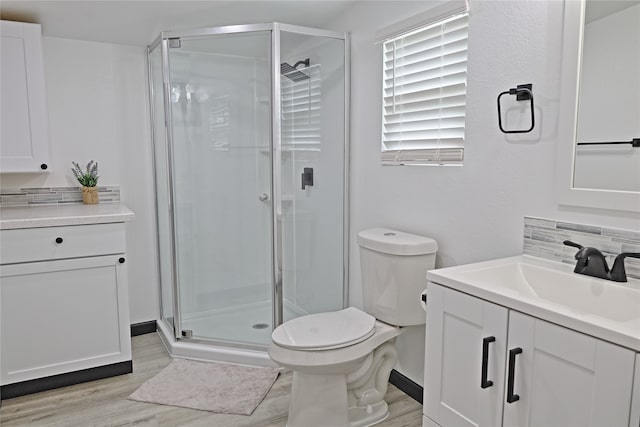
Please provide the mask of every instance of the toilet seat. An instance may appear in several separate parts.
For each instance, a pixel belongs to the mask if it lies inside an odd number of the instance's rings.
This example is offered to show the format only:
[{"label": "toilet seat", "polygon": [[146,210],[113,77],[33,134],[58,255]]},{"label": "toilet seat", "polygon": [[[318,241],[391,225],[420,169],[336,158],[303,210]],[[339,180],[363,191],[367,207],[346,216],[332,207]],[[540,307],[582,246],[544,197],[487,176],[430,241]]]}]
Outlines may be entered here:
[{"label": "toilet seat", "polygon": [[374,334],[376,318],[353,307],[342,310],[333,312],[312,314],[293,319],[277,327],[272,334],[272,341],[280,347],[302,351],[333,350],[353,345],[365,340]]}]

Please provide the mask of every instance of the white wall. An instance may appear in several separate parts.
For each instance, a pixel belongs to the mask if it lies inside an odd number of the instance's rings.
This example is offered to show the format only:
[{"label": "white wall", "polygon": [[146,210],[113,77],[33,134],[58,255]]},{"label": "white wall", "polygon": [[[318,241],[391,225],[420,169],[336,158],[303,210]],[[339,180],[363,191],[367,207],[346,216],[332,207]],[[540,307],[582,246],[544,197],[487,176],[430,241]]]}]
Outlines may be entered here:
[{"label": "white wall", "polygon": [[[640,229],[638,215],[606,210],[561,206],[554,200],[556,144],[570,142],[558,140],[558,101],[560,74],[563,3],[558,1],[478,1],[470,0],[468,83],[466,121],[465,158],[463,167],[381,167],[380,162],[381,106],[381,46],[373,44],[375,31],[429,8],[428,2],[372,1],[358,3],[330,25],[331,29],[352,32],[351,123],[351,192],[350,303],[362,307],[362,293],[356,237],[358,231],[369,227],[386,226],[435,238],[440,245],[436,266],[444,267],[522,253],[523,216],[530,215],[628,229]],[[496,97],[501,92],[522,83],[532,83],[536,104],[536,129],[529,134],[507,136],[498,131]],[[422,385],[424,347],[423,328],[418,327],[398,339],[400,359],[396,369]],[[527,123],[526,110],[521,123]]]},{"label": "white wall", "polygon": [[51,148],[52,155],[49,174],[2,174],[2,188],[76,186],[70,171],[71,160],[83,164],[93,159],[99,162],[100,185],[120,185],[122,201],[136,214],[136,221],[127,224],[127,249],[131,319],[132,323],[156,319],[158,315],[157,273],[151,152],[147,98],[145,48],[54,38],[44,38],[44,59],[48,101]]},{"label": "white wall", "polygon": [[[577,136],[578,142],[628,141],[634,138],[640,138],[640,53],[640,4],[633,6],[589,23],[585,25],[579,101]],[[574,183],[576,187],[583,188],[610,189],[625,191],[640,191],[640,149],[627,145],[605,146],[578,147],[576,154]]]}]

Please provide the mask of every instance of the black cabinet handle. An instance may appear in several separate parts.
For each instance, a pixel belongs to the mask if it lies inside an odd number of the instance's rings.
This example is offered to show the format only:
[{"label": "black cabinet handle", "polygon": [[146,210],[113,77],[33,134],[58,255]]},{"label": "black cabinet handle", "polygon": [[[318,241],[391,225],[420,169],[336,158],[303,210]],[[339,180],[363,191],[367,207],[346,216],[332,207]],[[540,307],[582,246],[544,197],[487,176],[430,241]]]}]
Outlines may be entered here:
[{"label": "black cabinet handle", "polygon": [[506,399],[507,403],[512,403],[517,401],[521,398],[519,395],[514,393],[514,384],[515,368],[516,356],[524,351],[520,347],[509,350],[509,355],[508,379],[507,390],[507,397]]},{"label": "black cabinet handle", "polygon": [[118,262],[122,264],[123,263],[125,263],[125,259],[126,258],[123,257],[119,258]]},{"label": "black cabinet handle", "polygon": [[63,238],[61,237],[57,237],[55,240],[56,243],[59,244],[63,243]]},{"label": "black cabinet handle", "polygon": [[40,165],[40,167],[42,170],[46,170],[48,167],[48,165],[44,163]]},{"label": "black cabinet handle", "polygon": [[488,373],[488,362],[489,344],[496,341],[494,336],[490,336],[483,339],[482,357],[481,378],[481,388],[484,389],[493,386],[493,381],[487,379]]}]

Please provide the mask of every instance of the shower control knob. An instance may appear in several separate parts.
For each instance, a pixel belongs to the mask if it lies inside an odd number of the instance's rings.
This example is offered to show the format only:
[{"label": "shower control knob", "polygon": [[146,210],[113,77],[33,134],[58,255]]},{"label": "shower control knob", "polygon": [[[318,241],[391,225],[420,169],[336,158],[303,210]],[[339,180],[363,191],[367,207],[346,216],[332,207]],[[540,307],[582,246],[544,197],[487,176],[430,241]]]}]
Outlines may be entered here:
[{"label": "shower control knob", "polygon": [[263,193],[261,194],[260,194],[258,198],[259,198],[260,201],[265,201],[269,200],[269,195],[267,193]]}]

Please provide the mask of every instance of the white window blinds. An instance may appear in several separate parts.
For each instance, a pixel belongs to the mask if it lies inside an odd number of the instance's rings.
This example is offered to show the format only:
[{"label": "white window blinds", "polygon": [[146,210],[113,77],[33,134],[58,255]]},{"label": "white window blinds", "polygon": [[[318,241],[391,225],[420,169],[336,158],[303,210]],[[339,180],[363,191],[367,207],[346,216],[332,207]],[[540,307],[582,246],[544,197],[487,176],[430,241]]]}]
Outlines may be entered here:
[{"label": "white window blinds", "polygon": [[468,13],[451,17],[436,23],[385,41],[383,45],[384,59],[382,164],[462,164],[463,150],[465,123],[466,77],[467,63],[467,33]]},{"label": "white window blinds", "polygon": [[304,150],[309,151],[319,151],[321,144],[321,125],[322,77],[320,64],[316,64],[309,67],[301,68],[281,76],[281,109],[282,119],[281,123],[282,141],[282,149],[288,151]]}]

